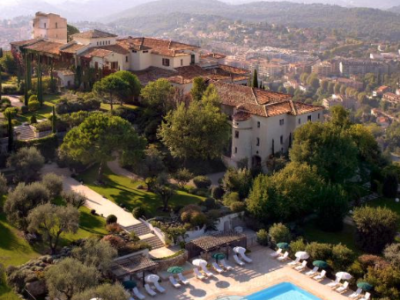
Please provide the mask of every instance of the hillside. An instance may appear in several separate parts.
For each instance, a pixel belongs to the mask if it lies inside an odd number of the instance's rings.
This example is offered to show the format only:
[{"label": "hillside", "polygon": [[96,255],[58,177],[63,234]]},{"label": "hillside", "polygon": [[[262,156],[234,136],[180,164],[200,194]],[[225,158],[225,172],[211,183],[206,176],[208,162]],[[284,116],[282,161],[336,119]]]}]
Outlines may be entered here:
[{"label": "hillside", "polygon": [[389,9],[389,11],[399,14],[400,14],[400,4],[399,6],[391,7],[393,8]]},{"label": "hillside", "polygon": [[316,4],[305,4],[285,2],[259,2],[236,5],[227,4],[216,0],[161,0],[141,5],[116,15],[111,16],[107,18],[117,25],[122,24],[126,25],[130,22],[137,25],[137,18],[156,16],[162,20],[171,13],[179,13],[197,15],[215,15],[226,18],[254,22],[264,22],[315,28],[320,27],[332,29],[341,29],[350,31],[355,33],[359,36],[367,36],[379,38],[400,39],[400,20],[397,14],[392,12],[375,9],[365,8],[346,8],[334,5]]}]

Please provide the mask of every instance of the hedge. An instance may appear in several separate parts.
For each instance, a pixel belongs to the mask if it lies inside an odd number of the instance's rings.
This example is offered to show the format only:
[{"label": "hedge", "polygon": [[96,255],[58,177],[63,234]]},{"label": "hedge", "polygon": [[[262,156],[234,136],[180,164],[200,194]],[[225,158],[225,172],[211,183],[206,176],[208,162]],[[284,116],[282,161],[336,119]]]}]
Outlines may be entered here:
[{"label": "hedge", "polygon": [[40,139],[25,141],[18,140],[14,141],[16,150],[17,150],[24,147],[36,147],[41,153],[46,160],[54,160],[56,157],[56,151],[58,147],[58,138],[56,134],[52,134],[48,136]]}]

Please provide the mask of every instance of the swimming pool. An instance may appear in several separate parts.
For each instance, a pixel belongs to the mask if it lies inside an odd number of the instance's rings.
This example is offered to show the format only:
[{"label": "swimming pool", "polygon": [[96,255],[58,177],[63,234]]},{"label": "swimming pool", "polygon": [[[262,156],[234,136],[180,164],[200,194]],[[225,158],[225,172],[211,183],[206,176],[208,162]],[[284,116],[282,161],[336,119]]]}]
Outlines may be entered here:
[{"label": "swimming pool", "polygon": [[243,300],[322,300],[315,296],[288,282],[284,282],[251,295],[243,298]]}]

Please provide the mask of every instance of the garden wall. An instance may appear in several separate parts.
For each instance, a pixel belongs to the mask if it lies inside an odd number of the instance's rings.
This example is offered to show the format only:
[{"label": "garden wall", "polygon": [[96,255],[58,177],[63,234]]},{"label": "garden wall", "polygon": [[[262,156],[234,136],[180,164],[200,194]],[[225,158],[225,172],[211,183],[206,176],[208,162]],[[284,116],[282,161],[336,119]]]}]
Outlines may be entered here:
[{"label": "garden wall", "polygon": [[170,258],[162,259],[157,259],[156,262],[158,263],[157,270],[158,272],[167,270],[169,267],[176,266],[180,266],[185,264],[188,259],[188,253],[186,250],[181,254]]}]

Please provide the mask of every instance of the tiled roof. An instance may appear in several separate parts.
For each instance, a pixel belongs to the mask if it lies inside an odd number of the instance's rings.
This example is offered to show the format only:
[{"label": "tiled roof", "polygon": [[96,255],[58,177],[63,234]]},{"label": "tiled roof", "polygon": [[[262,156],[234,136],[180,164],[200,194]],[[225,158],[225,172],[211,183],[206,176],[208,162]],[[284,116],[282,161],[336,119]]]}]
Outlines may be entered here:
[{"label": "tiled roof", "polygon": [[205,53],[201,54],[201,58],[209,58],[222,59],[226,57],[226,55],[219,53],[215,53],[211,52],[209,53]]},{"label": "tiled roof", "polygon": [[155,67],[149,67],[148,69],[141,71],[137,71],[133,72],[138,78],[143,85],[147,85],[150,81],[155,81],[161,78],[168,78],[172,76],[176,76],[177,75],[175,71],[163,69]]},{"label": "tiled roof", "polygon": [[41,40],[43,39],[41,39],[35,38],[37,39],[33,39],[21,41],[11,42],[10,44],[14,46],[20,47],[21,46],[27,46],[35,43]]},{"label": "tiled roof", "polygon": [[75,43],[72,43],[67,45],[60,50],[61,52],[74,54],[79,50],[84,48],[88,46],[84,45],[83,45]]},{"label": "tiled roof", "polygon": [[117,35],[116,35],[102,31],[96,29],[94,30],[86,31],[81,33],[77,33],[73,35],[72,34],[72,38],[78,38],[91,39],[102,38],[106,38],[117,37]]},{"label": "tiled roof", "polygon": [[53,42],[51,42],[42,40],[25,47],[25,49],[28,49],[34,51],[58,55],[60,53],[60,49],[63,45],[64,44]]},{"label": "tiled roof", "polygon": [[129,51],[119,45],[112,45],[108,46],[104,46],[91,48],[86,51],[81,55],[88,58],[95,57],[99,57],[103,58],[113,53],[122,54],[120,55],[125,55],[129,54]]}]

